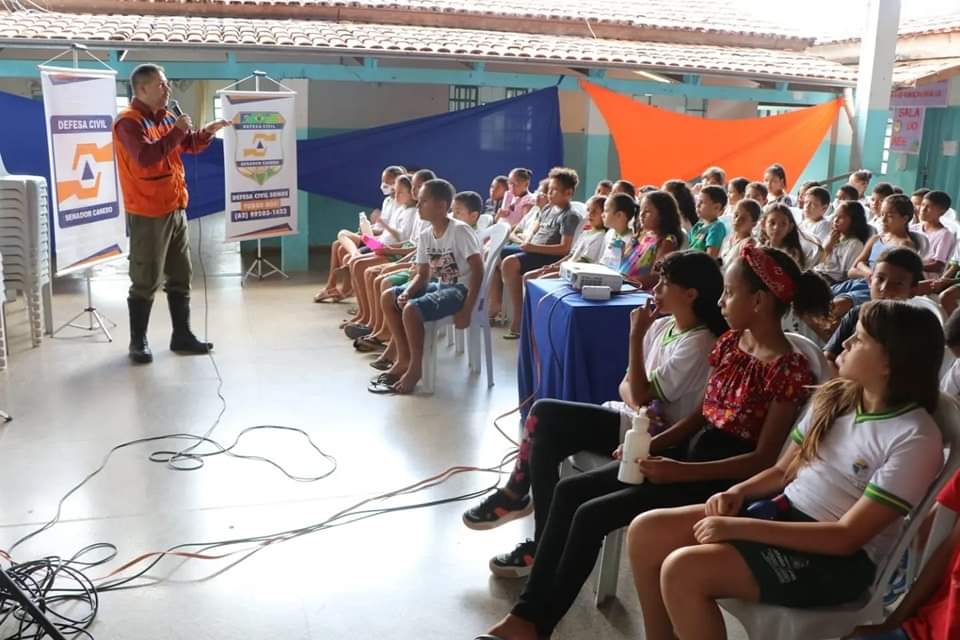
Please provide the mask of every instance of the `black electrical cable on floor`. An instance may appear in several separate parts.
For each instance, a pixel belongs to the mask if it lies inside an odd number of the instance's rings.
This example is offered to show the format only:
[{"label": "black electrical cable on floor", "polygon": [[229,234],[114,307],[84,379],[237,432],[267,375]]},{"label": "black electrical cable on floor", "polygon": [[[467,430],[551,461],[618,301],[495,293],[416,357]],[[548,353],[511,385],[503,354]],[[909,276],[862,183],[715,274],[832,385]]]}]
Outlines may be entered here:
[{"label": "black electrical cable on floor", "polygon": [[[294,529],[250,537],[216,541],[182,543],[146,557],[155,556],[146,566],[129,576],[94,580],[85,575],[88,570],[108,564],[116,558],[118,551],[114,544],[103,542],[86,547],[67,560],[54,556],[18,563],[7,553],[0,551],[0,559],[5,558],[10,564],[7,573],[16,583],[41,608],[64,635],[89,640],[95,639],[86,629],[93,622],[99,610],[99,594],[111,591],[141,588],[164,581],[147,574],[168,556],[196,556],[218,550],[228,550],[223,557],[236,554],[240,557],[216,573],[222,573],[270,545],[382,515],[476,499],[497,488],[506,466],[512,464],[518,455],[517,449],[506,452],[499,464],[489,468],[467,467],[452,467],[423,481],[361,500],[318,523]],[[201,468],[207,458],[222,455],[269,464],[293,481],[315,482],[328,477],[338,469],[336,459],[319,448],[307,432],[299,428],[277,425],[257,425],[243,429],[229,446],[224,446],[211,437],[227,410],[227,401],[223,393],[223,378],[211,349],[208,355],[218,380],[217,395],[221,403],[217,417],[205,434],[175,433],[144,437],[120,443],[109,450],[100,465],[73,487],[58,501],[55,516],[38,528],[15,541],[9,552],[54,526],[60,521],[65,502],[105,469],[115,452],[138,445],[168,440],[192,443],[180,450],[166,449],[154,451],[147,457],[150,461],[164,464],[172,471],[191,471]],[[246,434],[260,430],[277,430],[301,434],[330,467],[315,476],[299,476],[287,471],[283,466],[267,457],[239,454],[234,451]],[[439,486],[458,474],[467,472],[483,472],[497,474],[497,480],[493,485],[471,492],[423,502],[391,507],[363,508],[369,505]],[[1,640],[38,640],[45,635],[15,601],[0,589],[0,633],[9,621],[17,630]],[[208,334],[208,283],[202,248],[202,222],[198,220],[198,249],[203,285],[204,311],[204,342]],[[101,551],[103,556],[94,560],[84,560],[90,553]],[[255,545],[248,550],[229,550],[242,545]],[[194,157],[194,177],[198,179],[197,161]],[[205,444],[210,450],[196,451]],[[147,583],[135,583],[141,579],[148,579]]]}]

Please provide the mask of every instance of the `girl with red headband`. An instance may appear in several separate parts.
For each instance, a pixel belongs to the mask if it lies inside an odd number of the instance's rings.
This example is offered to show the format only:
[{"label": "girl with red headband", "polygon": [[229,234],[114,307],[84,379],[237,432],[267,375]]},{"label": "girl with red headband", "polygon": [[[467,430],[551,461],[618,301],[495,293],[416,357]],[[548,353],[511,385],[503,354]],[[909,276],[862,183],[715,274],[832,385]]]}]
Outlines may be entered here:
[{"label": "girl with red headband", "polygon": [[[814,381],[807,358],[795,352],[781,329],[781,317],[790,307],[798,314],[825,314],[831,294],[824,281],[810,272],[801,273],[795,262],[781,251],[747,246],[724,276],[724,292],[719,306],[731,329],[719,338],[708,358],[711,369],[702,401],[690,415],[675,422],[652,439],[651,457],[641,462],[645,483],[631,486],[617,481],[618,463],[561,480],[554,489],[527,586],[511,613],[480,639],[531,640],[549,636],[574,601],[593,568],[604,536],[627,525],[637,515],[656,508],[696,504],[773,465]],[[531,465],[537,468],[542,437],[547,434],[537,431]],[[537,510],[543,509],[545,501],[537,499]],[[549,461],[556,473],[556,461]],[[539,473],[534,469],[534,485]],[[642,540],[637,548],[642,555]]]}]

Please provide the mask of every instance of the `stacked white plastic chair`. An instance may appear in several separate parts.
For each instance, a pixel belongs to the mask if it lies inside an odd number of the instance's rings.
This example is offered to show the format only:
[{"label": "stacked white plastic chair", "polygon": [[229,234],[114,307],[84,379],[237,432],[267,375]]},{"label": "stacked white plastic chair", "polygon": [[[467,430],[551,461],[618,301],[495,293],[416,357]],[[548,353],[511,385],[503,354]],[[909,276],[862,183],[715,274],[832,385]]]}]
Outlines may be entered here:
[{"label": "stacked white plastic chair", "polygon": [[3,263],[3,281],[7,299],[14,299],[21,293],[26,299],[31,336],[33,346],[39,346],[42,339],[44,318],[49,322],[51,273],[50,258],[47,182],[44,177],[8,175],[0,162],[0,253]]},{"label": "stacked white plastic chair", "polygon": [[[5,370],[7,365],[6,360],[6,352],[7,350],[5,324],[5,310],[4,306],[6,301],[6,292],[4,286],[0,286],[0,371]],[[3,283],[3,271],[2,254],[0,254],[0,283]]]}]

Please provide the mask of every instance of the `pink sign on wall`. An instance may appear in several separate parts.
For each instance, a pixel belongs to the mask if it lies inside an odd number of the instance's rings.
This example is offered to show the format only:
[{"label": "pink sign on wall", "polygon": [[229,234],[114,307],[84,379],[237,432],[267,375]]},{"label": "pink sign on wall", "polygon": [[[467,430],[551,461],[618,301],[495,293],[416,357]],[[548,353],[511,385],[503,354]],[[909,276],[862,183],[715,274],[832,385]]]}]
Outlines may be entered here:
[{"label": "pink sign on wall", "polygon": [[916,106],[914,107],[898,107],[893,109],[893,116],[890,146],[890,151],[914,154],[919,154],[922,137],[925,108]]},{"label": "pink sign on wall", "polygon": [[892,92],[890,104],[891,108],[902,107],[946,107],[948,103],[948,84],[946,80],[940,82],[914,87],[901,88]]}]

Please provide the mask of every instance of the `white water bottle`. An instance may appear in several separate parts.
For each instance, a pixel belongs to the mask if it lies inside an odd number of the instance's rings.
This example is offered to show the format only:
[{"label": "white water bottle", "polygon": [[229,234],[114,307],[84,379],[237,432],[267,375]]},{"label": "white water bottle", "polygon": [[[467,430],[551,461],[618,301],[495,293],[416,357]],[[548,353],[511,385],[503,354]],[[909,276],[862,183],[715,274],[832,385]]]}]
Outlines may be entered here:
[{"label": "white water bottle", "polygon": [[362,235],[373,237],[374,233],[370,222],[365,212],[359,212],[359,228]]},{"label": "white water bottle", "polygon": [[644,410],[633,418],[631,429],[626,432],[618,475],[618,479],[621,483],[638,485],[644,483],[644,476],[637,461],[648,458],[652,438],[649,433],[650,422]]}]

